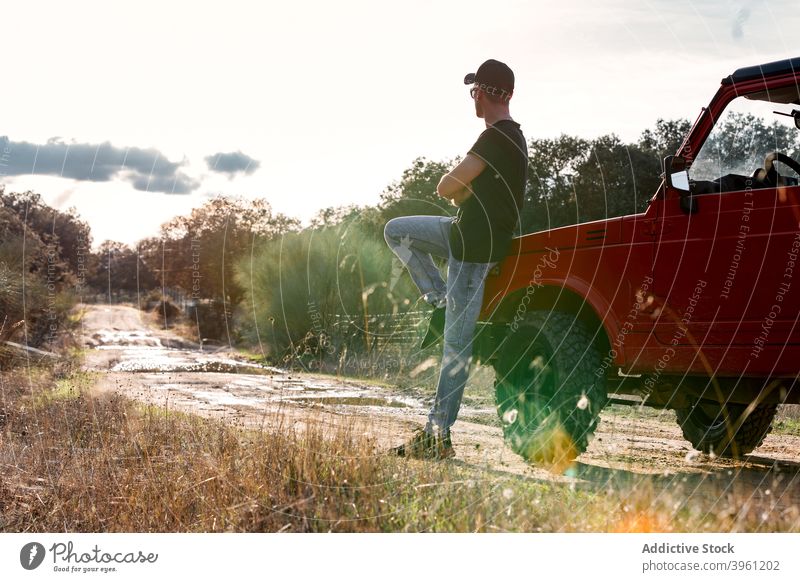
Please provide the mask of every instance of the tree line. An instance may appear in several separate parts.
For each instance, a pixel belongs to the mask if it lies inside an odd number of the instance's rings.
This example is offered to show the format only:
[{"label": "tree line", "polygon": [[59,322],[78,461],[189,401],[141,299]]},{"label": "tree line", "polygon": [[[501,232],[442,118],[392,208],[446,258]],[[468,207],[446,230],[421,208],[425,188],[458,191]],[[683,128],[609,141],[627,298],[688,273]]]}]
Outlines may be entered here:
[{"label": "tree line", "polygon": [[[159,298],[164,290],[177,290],[190,300],[199,336],[257,344],[274,362],[308,353],[337,357],[344,350],[370,349],[369,335],[381,329],[376,314],[401,313],[419,309],[418,294],[407,274],[400,275],[383,238],[383,226],[393,217],[409,215],[452,215],[456,210],[434,192],[439,180],[460,158],[434,161],[419,157],[381,193],[376,205],[331,207],[320,210],[305,228],[296,219],[274,211],[266,200],[218,195],[185,216],[178,216],[162,225],[158,236],[145,238],[133,246],[106,240],[92,251],[91,230],[73,209],[64,212],[48,207],[37,193],[0,193],[0,323],[7,338],[23,321],[29,345],[42,345],[71,305],[83,296]],[[612,134],[589,139],[566,135],[529,141],[529,176],[518,234],[643,211],[658,187],[663,157],[676,152],[691,126],[687,120],[660,120],[631,144]],[[796,135],[753,116],[733,115],[711,139],[712,162],[723,165],[755,148],[752,141],[760,139],[766,148],[779,132],[783,148],[795,156],[800,149]],[[336,330],[348,324],[349,336],[336,340]]]}]

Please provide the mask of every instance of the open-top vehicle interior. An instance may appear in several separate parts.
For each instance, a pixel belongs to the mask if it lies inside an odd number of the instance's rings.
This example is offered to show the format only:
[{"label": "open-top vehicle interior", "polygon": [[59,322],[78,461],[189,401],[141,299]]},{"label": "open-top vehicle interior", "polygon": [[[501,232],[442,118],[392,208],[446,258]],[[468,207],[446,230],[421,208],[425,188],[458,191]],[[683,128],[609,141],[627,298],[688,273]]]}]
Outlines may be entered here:
[{"label": "open-top vehicle interior", "polygon": [[800,185],[800,109],[791,106],[800,106],[800,92],[795,85],[779,89],[748,94],[734,100],[716,124],[690,169],[690,192],[696,195]]}]

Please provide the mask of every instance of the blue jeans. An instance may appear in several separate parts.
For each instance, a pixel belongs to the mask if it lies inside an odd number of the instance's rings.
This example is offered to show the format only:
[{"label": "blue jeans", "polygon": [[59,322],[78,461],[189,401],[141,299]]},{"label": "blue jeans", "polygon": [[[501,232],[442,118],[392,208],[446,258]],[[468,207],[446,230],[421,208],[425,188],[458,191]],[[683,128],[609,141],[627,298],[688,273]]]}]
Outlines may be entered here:
[{"label": "blue jeans", "polygon": [[[435,401],[430,411],[425,429],[429,433],[447,433],[457,417],[472,360],[472,344],[475,327],[481,309],[486,275],[497,262],[483,263],[466,262],[455,259],[450,252],[449,235],[453,218],[437,216],[408,216],[392,219],[386,224],[384,234],[387,244],[404,264],[426,301],[434,305],[441,299],[446,299],[446,309],[442,363],[437,385]],[[443,280],[431,256],[448,259],[447,282]]]}]

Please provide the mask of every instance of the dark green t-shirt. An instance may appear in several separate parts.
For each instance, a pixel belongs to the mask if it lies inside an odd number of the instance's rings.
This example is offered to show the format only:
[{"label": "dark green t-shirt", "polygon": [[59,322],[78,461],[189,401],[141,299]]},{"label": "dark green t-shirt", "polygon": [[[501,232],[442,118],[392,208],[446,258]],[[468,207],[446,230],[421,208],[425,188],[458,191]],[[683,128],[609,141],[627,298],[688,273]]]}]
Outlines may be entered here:
[{"label": "dark green t-shirt", "polygon": [[500,261],[506,256],[517,225],[522,207],[528,167],[527,145],[519,124],[511,120],[501,120],[484,130],[468,152],[486,161],[487,167],[472,183],[472,195],[459,207],[450,232],[450,245],[453,256],[462,261],[482,263]]}]

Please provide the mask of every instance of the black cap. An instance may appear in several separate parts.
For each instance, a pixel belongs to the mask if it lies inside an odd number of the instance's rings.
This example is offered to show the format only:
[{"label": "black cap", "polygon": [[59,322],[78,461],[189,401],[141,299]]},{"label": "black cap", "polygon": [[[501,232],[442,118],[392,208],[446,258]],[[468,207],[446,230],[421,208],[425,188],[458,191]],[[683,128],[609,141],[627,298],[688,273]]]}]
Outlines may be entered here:
[{"label": "black cap", "polygon": [[511,97],[510,96],[514,89],[514,75],[512,70],[504,63],[493,59],[489,59],[480,65],[476,73],[470,73],[465,76],[464,81],[465,84],[473,84],[477,83],[481,89],[491,94]]}]

